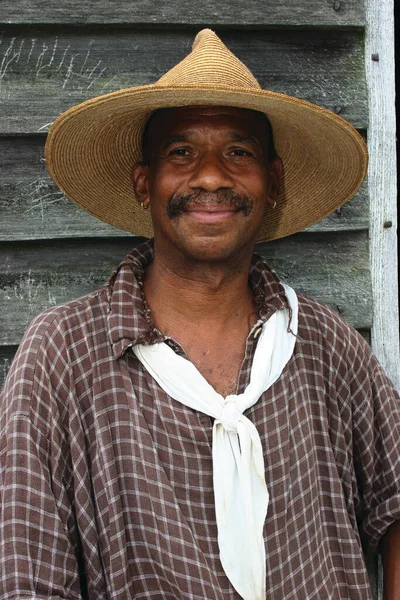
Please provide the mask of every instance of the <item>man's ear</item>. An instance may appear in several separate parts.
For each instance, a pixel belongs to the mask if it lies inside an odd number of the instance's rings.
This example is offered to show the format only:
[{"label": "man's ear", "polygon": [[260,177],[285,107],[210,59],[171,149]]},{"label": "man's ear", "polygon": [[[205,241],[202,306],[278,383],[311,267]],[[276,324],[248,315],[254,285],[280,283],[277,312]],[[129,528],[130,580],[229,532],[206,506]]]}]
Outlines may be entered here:
[{"label": "man's ear", "polygon": [[282,180],[283,172],[283,167],[281,159],[277,156],[272,162],[268,164],[267,170],[268,184],[267,201],[272,205],[276,202],[280,189]]},{"label": "man's ear", "polygon": [[150,200],[149,191],[148,176],[149,166],[142,163],[137,163],[133,168],[131,174],[131,178],[134,192],[136,199],[141,206],[145,208],[149,207]]}]

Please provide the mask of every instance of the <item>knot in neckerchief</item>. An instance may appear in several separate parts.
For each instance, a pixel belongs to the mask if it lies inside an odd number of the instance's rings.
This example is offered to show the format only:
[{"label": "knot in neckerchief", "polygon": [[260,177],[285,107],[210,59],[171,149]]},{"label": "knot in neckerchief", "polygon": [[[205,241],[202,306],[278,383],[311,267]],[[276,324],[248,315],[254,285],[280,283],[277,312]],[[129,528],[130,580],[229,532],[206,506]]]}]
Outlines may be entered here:
[{"label": "knot in neckerchief", "polygon": [[249,384],[243,394],[223,397],[215,391],[190,361],[177,354],[163,342],[149,346],[137,345],[133,347],[133,352],[166,393],[183,404],[214,418],[212,451],[215,506],[221,564],[231,583],[244,600],[265,600],[266,563],[263,530],[269,499],[265,478],[263,451],[259,434],[255,426],[243,413],[257,402],[262,394],[278,379],[293,353],[297,333],[298,311],[297,297],[293,289],[284,285],[285,293],[291,309],[283,308],[277,311],[264,323],[254,356]]},{"label": "knot in neckerchief", "polygon": [[238,409],[236,400],[237,400],[236,395],[229,395],[224,399],[224,403],[219,417],[219,420],[226,431],[229,432],[237,433],[237,426],[239,422],[243,416],[242,412]]}]

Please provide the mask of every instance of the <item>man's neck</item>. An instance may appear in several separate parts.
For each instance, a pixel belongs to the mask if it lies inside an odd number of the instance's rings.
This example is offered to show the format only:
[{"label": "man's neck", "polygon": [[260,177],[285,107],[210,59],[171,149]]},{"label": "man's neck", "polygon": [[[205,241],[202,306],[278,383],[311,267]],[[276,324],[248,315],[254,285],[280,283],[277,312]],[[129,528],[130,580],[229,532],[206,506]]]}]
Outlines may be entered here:
[{"label": "man's neck", "polygon": [[154,325],[168,337],[172,338],[180,344],[189,360],[193,363],[214,389],[224,397],[236,392],[241,365],[245,355],[246,341],[249,331],[258,319],[258,314],[248,278],[251,256],[245,258],[207,264],[203,261],[172,260],[172,253],[157,253],[155,248],[154,259],[146,270],[144,281],[144,293],[151,312]]},{"label": "man's neck", "polygon": [[251,256],[244,257],[240,260],[234,260],[216,264],[199,261],[182,261],[178,264],[165,259],[155,252],[154,259],[146,270],[144,284],[145,297],[152,312],[154,323],[165,332],[176,323],[210,327],[215,324],[219,329],[246,319],[254,322],[255,305],[248,278]]}]

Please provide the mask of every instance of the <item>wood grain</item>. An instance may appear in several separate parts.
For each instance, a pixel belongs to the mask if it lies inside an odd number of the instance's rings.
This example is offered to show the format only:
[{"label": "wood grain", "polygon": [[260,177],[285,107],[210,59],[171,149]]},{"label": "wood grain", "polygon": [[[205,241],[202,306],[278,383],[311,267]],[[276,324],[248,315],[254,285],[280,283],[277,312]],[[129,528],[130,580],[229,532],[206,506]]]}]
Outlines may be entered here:
[{"label": "wood grain", "polygon": [[372,346],[375,353],[396,386],[400,391],[399,330],[397,251],[397,233],[396,136],[394,48],[393,0],[383,0],[378,4],[373,0],[367,0],[366,5],[368,24],[366,43],[366,69],[368,81],[370,114],[368,141],[370,154],[369,181],[371,214],[370,233],[370,258],[374,305],[372,337]]},{"label": "wood grain", "polygon": [[297,0],[250,0],[246,2],[242,0],[204,0],[198,3],[183,3],[176,0],[163,1],[145,0],[125,0],[93,1],[63,0],[55,5],[43,0],[2,0],[0,19],[2,23],[79,24],[122,24],[126,25],[151,24],[157,26],[174,25],[237,25],[240,21],[240,26],[281,25],[318,27],[323,26],[335,27],[356,26],[361,27],[364,23],[363,0],[308,0],[304,3]]},{"label": "wood grain", "polygon": [[[66,199],[51,181],[46,171],[43,155],[44,136],[33,136],[31,137],[18,137],[0,138],[0,240],[54,239],[58,238],[127,236],[126,232],[119,230],[96,219]],[[369,222],[368,216],[369,202],[365,185],[358,194],[338,212],[311,227],[309,231],[334,231],[367,229]]]},{"label": "wood grain", "polygon": [[[90,292],[102,286],[112,269],[132,247],[138,238],[118,238],[113,240],[25,242],[23,246],[17,243],[3,243],[0,248],[0,345],[18,344],[25,328],[34,316],[46,306],[60,304]],[[371,327],[371,295],[368,260],[368,241],[366,231],[339,234],[300,234],[278,241],[260,245],[258,249],[280,276],[298,291],[312,295],[328,303],[347,320],[357,327],[367,329]]]},{"label": "wood grain", "polygon": [[17,346],[13,346],[1,347],[0,345],[0,388],[1,388],[5,380],[13,359],[17,350]]},{"label": "wood grain", "polygon": [[[86,99],[122,88],[154,82],[189,52],[193,39],[193,33],[187,31],[139,30],[130,32],[109,30],[89,32],[79,30],[54,34],[39,29],[17,35],[4,30],[0,46],[0,99],[2,107],[0,114],[0,134],[15,133],[29,134],[47,130],[56,117],[66,109]],[[225,42],[253,71],[262,87],[300,97],[338,112],[359,128],[365,128],[368,120],[363,59],[363,34],[359,31],[256,31],[219,32]]]}]

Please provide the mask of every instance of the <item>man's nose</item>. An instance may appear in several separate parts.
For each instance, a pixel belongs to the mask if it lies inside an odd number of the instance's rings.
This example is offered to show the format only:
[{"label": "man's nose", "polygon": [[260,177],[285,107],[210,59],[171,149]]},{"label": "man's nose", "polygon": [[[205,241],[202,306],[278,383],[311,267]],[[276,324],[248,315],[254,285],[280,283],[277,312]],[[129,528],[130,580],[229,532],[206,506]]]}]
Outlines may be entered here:
[{"label": "man's nose", "polygon": [[189,187],[193,189],[203,189],[211,192],[223,188],[232,188],[234,184],[233,180],[224,162],[223,157],[217,156],[213,153],[205,153],[196,165],[196,167],[188,183]]}]

